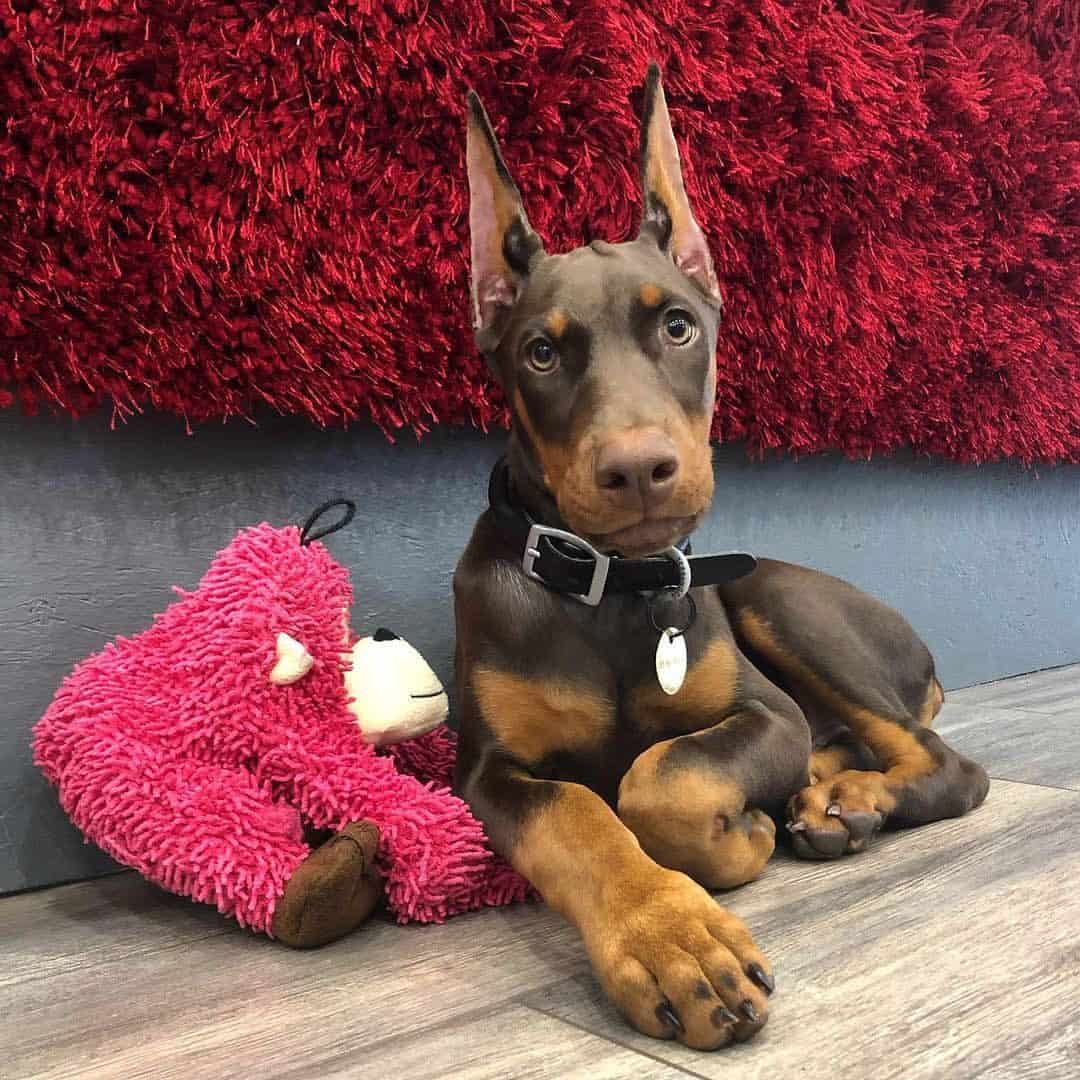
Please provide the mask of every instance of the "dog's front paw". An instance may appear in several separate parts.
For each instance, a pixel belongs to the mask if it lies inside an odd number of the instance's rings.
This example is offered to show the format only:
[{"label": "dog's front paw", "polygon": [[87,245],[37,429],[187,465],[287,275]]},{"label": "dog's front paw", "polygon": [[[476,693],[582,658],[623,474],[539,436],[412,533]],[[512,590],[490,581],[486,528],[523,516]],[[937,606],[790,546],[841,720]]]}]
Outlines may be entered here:
[{"label": "dog's front paw", "polygon": [[607,910],[602,924],[587,942],[595,969],[608,996],[636,1029],[655,1038],[676,1039],[694,1049],[713,1049],[750,1038],[764,1025],[768,1014],[767,1000],[775,985],[768,964],[742,921],[719,906],[705,890],[681,873],[662,869],[633,902],[625,897]]},{"label": "dog's front paw", "polygon": [[884,776],[880,772],[848,770],[802,789],[788,803],[788,827],[796,854],[807,859],[827,859],[864,850],[881,828],[895,802],[885,786]]}]

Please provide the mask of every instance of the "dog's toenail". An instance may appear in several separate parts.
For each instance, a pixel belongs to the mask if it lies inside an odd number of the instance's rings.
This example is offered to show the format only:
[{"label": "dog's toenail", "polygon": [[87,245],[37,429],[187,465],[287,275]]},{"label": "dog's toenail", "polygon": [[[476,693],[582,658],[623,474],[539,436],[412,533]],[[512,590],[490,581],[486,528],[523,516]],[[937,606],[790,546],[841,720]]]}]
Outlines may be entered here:
[{"label": "dog's toenail", "polygon": [[661,1021],[670,1024],[673,1028],[680,1033],[684,1031],[682,1023],[670,1004],[665,1001],[656,1007],[656,1014]]},{"label": "dog's toenail", "polygon": [[787,829],[792,833],[804,832],[807,828],[807,824],[803,821],[796,821],[787,823]]},{"label": "dog's toenail", "polygon": [[839,804],[833,803],[828,806],[826,813],[829,816],[837,817],[841,815],[842,809]]},{"label": "dog's toenail", "polygon": [[711,1015],[711,1019],[714,1026],[720,1027],[737,1022],[737,1018],[735,1014],[725,1007],[721,1006],[715,1009]]},{"label": "dog's toenail", "polygon": [[759,1019],[758,1015],[751,1002],[747,1000],[741,1004],[741,1010],[745,1017],[752,1023],[757,1023]]},{"label": "dog's toenail", "polygon": [[772,994],[775,988],[775,981],[772,975],[768,973],[756,963],[749,965],[748,971],[752,979],[769,994]]}]

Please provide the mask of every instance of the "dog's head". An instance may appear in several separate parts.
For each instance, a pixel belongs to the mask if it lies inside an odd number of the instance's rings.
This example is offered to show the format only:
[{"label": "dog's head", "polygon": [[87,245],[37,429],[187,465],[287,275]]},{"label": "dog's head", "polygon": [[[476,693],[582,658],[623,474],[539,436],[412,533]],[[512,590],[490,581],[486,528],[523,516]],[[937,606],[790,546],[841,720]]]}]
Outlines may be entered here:
[{"label": "dog's head", "polygon": [[711,504],[713,481],[709,435],[715,395],[715,350],[721,302],[707,242],[689,206],[658,68],[654,64],[647,77],[641,141],[641,173],[646,208],[637,238],[617,245],[597,241],[566,254],[548,255],[531,227],[478,97],[469,95],[467,159],[471,201],[472,301],[477,342],[499,378],[512,409],[514,436],[535,479],[551,494],[566,525],[602,549],[633,557],[659,551],[689,533]]}]

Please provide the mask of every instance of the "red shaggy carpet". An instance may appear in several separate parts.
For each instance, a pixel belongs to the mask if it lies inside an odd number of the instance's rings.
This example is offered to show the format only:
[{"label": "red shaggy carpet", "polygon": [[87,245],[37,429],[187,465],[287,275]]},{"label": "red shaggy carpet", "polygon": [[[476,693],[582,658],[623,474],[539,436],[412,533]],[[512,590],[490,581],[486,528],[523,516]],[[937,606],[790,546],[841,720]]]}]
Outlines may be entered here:
[{"label": "red shaggy carpet", "polygon": [[330,425],[371,414],[387,431],[441,421],[498,422],[503,412],[468,333],[462,95],[470,83],[487,99],[536,225],[554,250],[597,236],[620,239],[637,226],[636,109],[647,58],[663,60],[674,121],[690,160],[688,181],[729,302],[721,346],[717,433],[759,449],[885,451],[904,445],[957,459],[1080,460],[1080,3],[1076,0],[761,0],[558,0],[199,0],[0,0],[0,399],[80,413],[109,398],[120,417],[147,404],[199,421],[272,408]]}]

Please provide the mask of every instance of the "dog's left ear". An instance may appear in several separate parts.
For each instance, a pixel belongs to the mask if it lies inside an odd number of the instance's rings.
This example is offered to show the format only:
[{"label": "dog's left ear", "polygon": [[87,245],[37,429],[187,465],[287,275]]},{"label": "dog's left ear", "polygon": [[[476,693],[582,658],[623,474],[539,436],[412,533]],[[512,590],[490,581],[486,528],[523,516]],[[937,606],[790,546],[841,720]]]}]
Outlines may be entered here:
[{"label": "dog's left ear", "polygon": [[517,300],[534,258],[543,251],[541,242],[529,224],[519,192],[504,163],[488,118],[477,94],[470,92],[467,99],[467,166],[470,200],[470,228],[473,319],[478,346],[483,353],[495,349],[504,329],[506,315]]},{"label": "dog's left ear", "polygon": [[691,279],[712,303],[720,305],[721,296],[706,239],[691,210],[683,182],[679,155],[672,129],[658,65],[653,63],[649,68],[646,82],[641,137],[641,172],[645,203],[641,234],[653,236],[661,248],[669,253],[678,268]]}]

